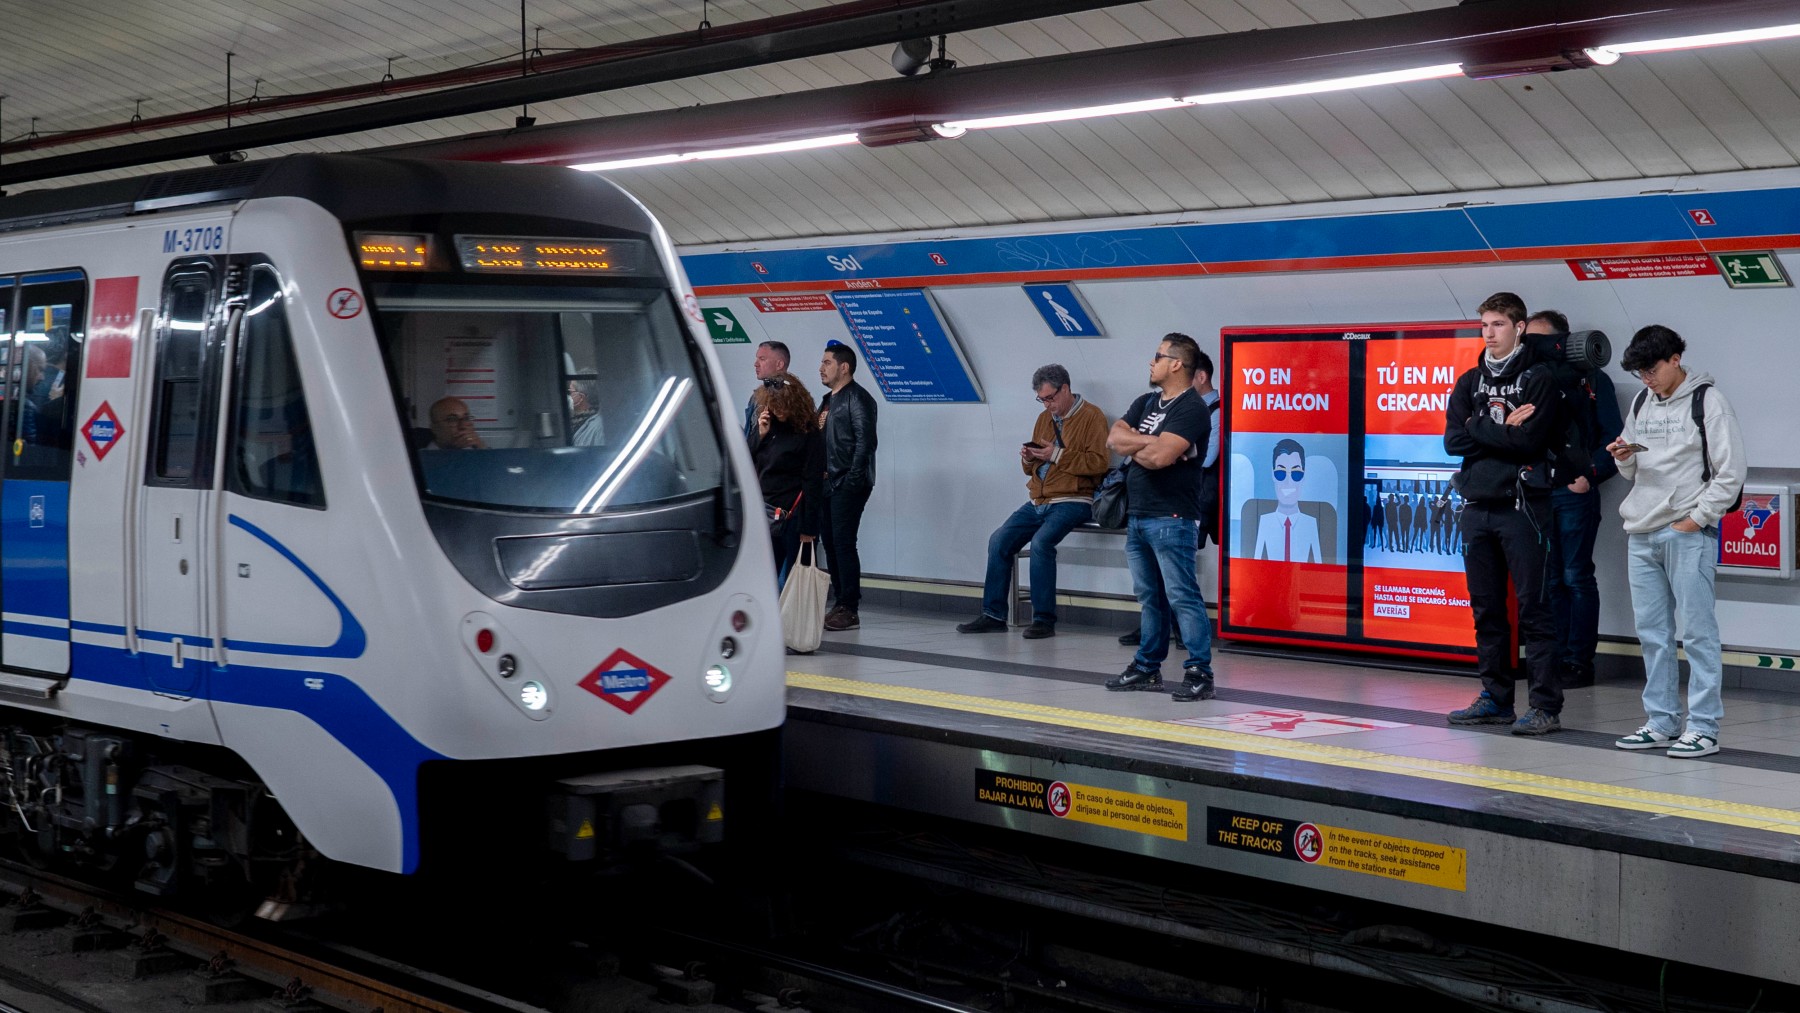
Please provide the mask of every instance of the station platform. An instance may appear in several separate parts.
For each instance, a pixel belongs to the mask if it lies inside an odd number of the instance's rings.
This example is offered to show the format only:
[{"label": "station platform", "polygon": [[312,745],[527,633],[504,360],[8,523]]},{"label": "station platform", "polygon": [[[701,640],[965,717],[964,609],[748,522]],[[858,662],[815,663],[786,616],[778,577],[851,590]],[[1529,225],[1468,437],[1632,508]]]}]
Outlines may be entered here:
[{"label": "station platform", "polygon": [[[1615,682],[1567,691],[1562,731],[1540,738],[1512,737],[1505,726],[1451,727],[1442,717],[1480,691],[1472,675],[1257,655],[1215,641],[1216,700],[1178,704],[1162,693],[1106,691],[1101,684],[1131,659],[1113,631],[1062,624],[1055,638],[1028,642],[1012,632],[963,636],[945,614],[864,607],[859,631],[829,635],[816,655],[789,657],[788,783],[791,788],[1102,847],[1785,982],[1800,983],[1789,940],[1800,919],[1800,703],[1789,693],[1728,689],[1720,754],[1698,760],[1619,750],[1611,742],[1643,723],[1637,682]],[[1179,684],[1179,653],[1163,672]]]}]

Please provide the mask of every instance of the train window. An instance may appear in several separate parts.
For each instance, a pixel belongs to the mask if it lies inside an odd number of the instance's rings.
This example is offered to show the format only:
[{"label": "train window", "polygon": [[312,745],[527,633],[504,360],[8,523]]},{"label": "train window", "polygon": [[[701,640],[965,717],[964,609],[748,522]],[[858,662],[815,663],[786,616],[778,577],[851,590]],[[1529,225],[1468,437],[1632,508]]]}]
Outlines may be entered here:
[{"label": "train window", "polygon": [[165,284],[157,353],[157,373],[153,407],[149,482],[154,485],[196,488],[210,484],[209,424],[214,385],[206,382],[205,371],[209,355],[216,274],[210,261],[173,264]]},{"label": "train window", "polygon": [[231,490],[251,497],[318,508],[325,507],[325,497],[312,430],[278,277],[270,267],[258,266],[252,270],[249,299],[238,343],[238,376],[233,386],[236,402],[229,455],[232,465],[229,477]]},{"label": "train window", "polygon": [[76,418],[77,386],[85,310],[86,284],[80,272],[60,272],[23,279],[8,360],[17,397],[11,421],[13,440],[6,453],[9,477],[59,481],[68,481],[79,422]]},{"label": "train window", "polygon": [[459,284],[395,283],[372,286],[370,298],[417,455],[424,494],[430,498],[502,509],[589,514],[715,491],[721,483],[723,455],[697,356],[667,290],[647,288],[571,288],[528,284]]}]

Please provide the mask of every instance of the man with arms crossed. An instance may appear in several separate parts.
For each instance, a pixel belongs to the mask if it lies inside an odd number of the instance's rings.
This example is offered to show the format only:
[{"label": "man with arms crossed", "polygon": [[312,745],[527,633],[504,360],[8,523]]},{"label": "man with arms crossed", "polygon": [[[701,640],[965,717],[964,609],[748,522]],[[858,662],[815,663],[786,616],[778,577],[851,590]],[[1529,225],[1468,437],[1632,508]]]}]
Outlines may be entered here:
[{"label": "man with arms crossed", "polygon": [[1055,634],[1056,548],[1069,531],[1091,518],[1094,488],[1109,466],[1105,445],[1107,426],[1102,410],[1073,392],[1068,371],[1058,363],[1040,367],[1031,378],[1037,401],[1044,406],[1035,424],[1031,439],[1022,445],[1019,458],[1027,479],[1029,499],[990,536],[982,613],[974,620],[956,626],[961,634],[1005,631],[1014,558],[1027,541],[1031,544],[1030,585],[1034,620],[1022,634],[1025,639],[1042,639]]},{"label": "man with arms crossed", "polygon": [[[1557,419],[1552,374],[1522,342],[1527,308],[1518,296],[1505,291],[1491,296],[1478,307],[1485,348],[1476,365],[1459,377],[1446,407],[1445,451],[1463,459],[1454,481],[1468,504],[1464,515],[1464,561],[1475,629],[1478,666],[1484,689],[1470,705],[1447,715],[1451,725],[1511,723],[1514,735],[1540,735],[1559,730],[1563,696],[1557,675],[1554,627],[1544,589],[1550,517],[1549,458]],[[1525,645],[1530,710],[1514,718],[1514,667],[1507,593],[1509,575],[1517,597],[1520,638]]]},{"label": "man with arms crossed", "polygon": [[1161,665],[1168,652],[1169,612],[1173,615],[1189,656],[1183,666],[1183,685],[1172,694],[1172,700],[1184,702],[1208,699],[1215,695],[1210,651],[1211,629],[1195,571],[1200,505],[1197,484],[1202,456],[1209,439],[1210,417],[1202,398],[1192,389],[1192,378],[1199,355],[1198,345],[1187,334],[1169,333],[1151,359],[1149,381],[1154,390],[1140,397],[1110,431],[1108,446],[1130,459],[1126,473],[1128,514],[1126,553],[1140,610],[1140,646],[1125,671],[1105,684],[1109,690],[1161,690]]},{"label": "man with arms crossed", "polygon": [[[1720,640],[1715,611],[1715,580],[1720,518],[1732,509],[1748,473],[1742,436],[1734,411],[1709,374],[1687,370],[1681,365],[1686,342],[1670,328],[1655,324],[1637,331],[1622,357],[1622,366],[1645,384],[1627,411],[1622,435],[1607,447],[1625,478],[1635,483],[1618,510],[1628,537],[1628,570],[1636,627],[1647,673],[1643,700],[1648,722],[1637,731],[1616,741],[1621,749],[1665,748],[1670,757],[1700,757],[1718,752],[1719,723],[1722,717]],[[1677,623],[1691,665],[1685,729],[1680,714]],[[1695,398],[1701,398],[1702,425],[1695,426]]]}]

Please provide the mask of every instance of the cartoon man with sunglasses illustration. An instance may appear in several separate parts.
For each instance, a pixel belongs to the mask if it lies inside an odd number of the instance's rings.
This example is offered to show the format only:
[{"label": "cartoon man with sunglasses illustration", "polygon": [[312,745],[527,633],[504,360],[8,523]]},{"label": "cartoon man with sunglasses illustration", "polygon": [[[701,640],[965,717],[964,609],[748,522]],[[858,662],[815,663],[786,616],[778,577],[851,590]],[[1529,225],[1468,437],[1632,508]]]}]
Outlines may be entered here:
[{"label": "cartoon man with sunglasses illustration", "polygon": [[1257,540],[1252,558],[1299,562],[1323,562],[1319,543],[1317,520],[1298,508],[1305,471],[1305,449],[1294,439],[1282,439],[1273,447],[1273,473],[1277,495],[1277,508],[1259,517]]}]

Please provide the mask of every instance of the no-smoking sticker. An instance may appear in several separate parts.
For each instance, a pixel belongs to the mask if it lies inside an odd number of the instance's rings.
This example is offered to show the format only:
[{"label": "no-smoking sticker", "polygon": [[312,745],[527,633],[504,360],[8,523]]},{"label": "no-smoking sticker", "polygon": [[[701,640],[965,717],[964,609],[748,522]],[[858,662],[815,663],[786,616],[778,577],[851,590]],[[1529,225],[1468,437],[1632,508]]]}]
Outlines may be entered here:
[{"label": "no-smoking sticker", "polygon": [[363,309],[363,299],[355,290],[347,288],[339,288],[330,293],[327,299],[327,307],[329,314],[338,319],[348,320],[360,315]]}]

